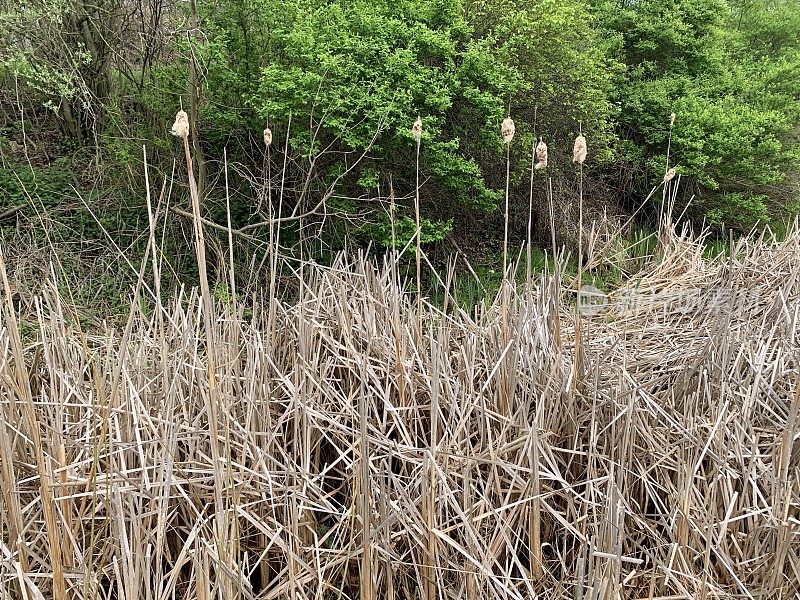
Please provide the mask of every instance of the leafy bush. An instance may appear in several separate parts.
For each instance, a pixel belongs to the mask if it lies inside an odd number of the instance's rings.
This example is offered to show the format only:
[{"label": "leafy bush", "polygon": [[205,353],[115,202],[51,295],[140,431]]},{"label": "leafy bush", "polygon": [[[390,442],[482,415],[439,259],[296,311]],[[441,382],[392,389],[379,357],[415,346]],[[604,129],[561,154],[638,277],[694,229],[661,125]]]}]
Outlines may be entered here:
[{"label": "leafy bush", "polygon": [[[748,10],[759,16],[760,25],[753,31],[745,24],[733,25],[735,15],[722,0],[642,0],[620,9],[605,4],[606,25],[623,37],[623,57],[629,69],[617,88],[622,110],[619,121],[633,145],[626,145],[629,161],[648,167],[649,182],[636,190],[640,194],[654,181],[659,181],[666,171],[670,113],[677,114],[671,140],[672,165],[679,165],[678,171],[690,177],[686,195],[695,194],[694,214],[717,223],[746,228],[755,223],[781,220],[788,216],[784,200],[797,194],[786,174],[796,170],[798,144],[791,134],[799,122],[800,99],[796,85],[785,78],[800,66],[796,35],[778,25],[768,9],[748,2]],[[781,49],[779,59],[759,53],[770,46],[764,40],[773,35],[772,46]],[[797,7],[790,11],[797,21]]]},{"label": "leafy bush", "polygon": [[410,197],[415,185],[416,147],[409,128],[418,114],[424,122],[420,159],[425,236],[438,240],[450,229],[442,226],[464,209],[493,210],[497,206],[505,170],[499,125],[509,108],[518,121],[520,148],[529,148],[536,113],[539,132],[570,144],[579,122],[595,133],[593,151],[610,159],[612,106],[607,96],[616,68],[592,29],[594,18],[578,1],[548,2],[548,11],[519,2],[466,2],[446,0],[310,3],[299,0],[245,3],[231,0],[203,18],[210,38],[199,52],[208,63],[209,98],[202,111],[204,134],[239,125],[256,132],[267,123],[278,136],[286,130],[291,116],[290,147],[303,152],[303,167],[312,164],[330,182],[366,152],[360,164],[339,183],[338,195],[361,197],[360,207],[376,226],[364,228],[385,241],[382,212],[366,201],[379,185],[387,191],[390,177],[396,195]]}]

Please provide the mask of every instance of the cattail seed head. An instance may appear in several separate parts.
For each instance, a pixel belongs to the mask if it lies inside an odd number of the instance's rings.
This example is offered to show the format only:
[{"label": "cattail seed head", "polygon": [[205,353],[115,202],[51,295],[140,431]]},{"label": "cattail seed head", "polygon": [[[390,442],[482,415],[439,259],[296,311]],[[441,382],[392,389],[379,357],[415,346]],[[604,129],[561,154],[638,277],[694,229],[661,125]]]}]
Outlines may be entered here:
[{"label": "cattail seed head", "polygon": [[271,145],[272,141],[272,133],[271,129],[268,127],[264,129],[263,135],[264,143],[267,148]]},{"label": "cattail seed head", "polygon": [[583,164],[587,156],[587,145],[585,137],[580,133],[575,140],[573,155],[573,163]]},{"label": "cattail seed head", "polygon": [[182,110],[179,110],[175,117],[175,121],[170,132],[172,135],[183,138],[188,138],[189,132],[189,125],[188,116],[186,112]]},{"label": "cattail seed head", "polygon": [[422,119],[418,116],[412,127],[412,135],[415,141],[419,144],[421,139],[422,131]]},{"label": "cattail seed head", "polygon": [[668,169],[663,179],[663,183],[668,183],[670,181],[676,176],[677,172],[675,167]]},{"label": "cattail seed head", "polygon": [[676,118],[676,115],[673,111],[670,116],[670,126],[671,128],[675,125],[674,124]]},{"label": "cattail seed head", "polygon": [[545,169],[548,164],[548,150],[547,145],[543,141],[541,137],[536,147],[535,151],[537,162],[534,168],[537,170]]},{"label": "cattail seed head", "polygon": [[510,117],[503,120],[501,127],[501,133],[504,143],[508,144],[512,141],[515,133],[515,125],[513,121]]}]

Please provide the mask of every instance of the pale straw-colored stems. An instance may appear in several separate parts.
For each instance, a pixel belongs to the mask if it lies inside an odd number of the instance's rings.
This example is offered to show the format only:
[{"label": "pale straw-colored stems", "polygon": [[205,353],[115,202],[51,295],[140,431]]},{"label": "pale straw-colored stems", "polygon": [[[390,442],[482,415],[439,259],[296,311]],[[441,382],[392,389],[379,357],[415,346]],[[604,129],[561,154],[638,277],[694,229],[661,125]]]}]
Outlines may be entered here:
[{"label": "pale straw-colored stems", "polygon": [[670,162],[671,144],[674,126],[676,118],[676,114],[673,112],[670,116],[669,122],[668,143],[666,155],[665,172],[663,179],[664,186],[662,192],[662,205],[659,211],[663,211],[667,196],[668,183],[675,177],[677,172],[675,168],[670,168]]},{"label": "pale straw-colored stems", "polygon": [[419,168],[420,152],[423,124],[419,115],[412,126],[412,136],[416,144],[415,171],[415,200],[416,250],[416,274],[417,296],[417,308],[419,314],[421,311],[422,299],[421,273],[421,227],[420,204]]},{"label": "pale straw-colored stems", "polygon": [[[508,239],[509,217],[510,187],[510,150],[515,131],[514,121],[509,116],[502,121],[501,128],[501,135],[506,148],[506,175],[504,221],[503,264],[502,287],[502,341],[505,346],[510,343],[509,318],[510,284],[508,270]],[[502,367],[501,379],[504,392],[504,399],[501,407],[506,409],[510,401],[511,391],[511,375],[509,371],[514,369],[509,360],[506,360]],[[512,357],[514,353],[509,353]]]},{"label": "pale straw-colored stems", "polygon": [[503,265],[503,275],[504,281],[507,276],[508,260],[508,239],[509,207],[510,167],[510,146],[515,134],[515,124],[509,115],[501,124],[501,135],[506,146],[507,155],[506,160],[506,175],[505,198],[504,221]]},{"label": "pale straw-colored stems", "polygon": [[[7,275],[4,258],[0,253],[0,277],[5,302],[0,308],[0,313],[8,327],[6,335],[10,338],[10,354],[5,355],[8,363],[13,356],[14,368],[6,382],[12,385],[13,395],[18,398],[25,427],[20,430],[32,443],[33,459],[38,477],[38,491],[41,504],[47,543],[47,552],[52,570],[52,592],[54,600],[68,600],[64,567],[65,563],[61,545],[62,531],[57,513],[56,498],[51,485],[53,477],[52,466],[45,454],[42,436],[42,428],[34,401],[34,397],[29,372],[26,366],[22,341],[17,324],[17,319],[12,300],[13,296]],[[20,513],[16,512],[19,506],[15,500],[10,498],[7,509],[15,512],[12,516],[17,534],[22,535],[19,521]],[[23,556],[21,563],[27,565],[28,549],[24,544],[14,539],[14,544]],[[10,467],[5,467],[3,471],[5,481],[14,486],[15,478]],[[24,584],[20,583],[23,598],[28,596]],[[9,432],[4,423],[4,431],[0,431],[5,439]],[[0,406],[0,412],[6,407]],[[9,443],[5,440],[4,447]]]},{"label": "pale straw-colored stems", "polygon": [[583,266],[584,264],[583,253],[583,164],[587,155],[587,142],[581,131],[574,141],[573,156],[573,162],[578,164],[579,172],[579,209],[578,232],[578,267],[576,293],[575,340],[575,352],[573,366],[573,382],[577,383],[578,379],[577,374],[582,359],[581,354],[581,317],[580,313],[581,303],[581,292],[583,285]]},{"label": "pale straw-colored stems", "polygon": [[[638,277],[636,292],[650,301],[638,313],[621,311],[623,293],[609,293],[615,311],[592,320],[593,335],[583,341],[587,359],[574,395],[570,394],[574,310],[553,301],[568,290],[548,274],[511,293],[509,326],[516,346],[506,350],[500,339],[500,295],[486,311],[443,314],[427,302],[417,317],[412,280],[399,287],[396,263],[341,256],[329,267],[309,266],[297,302],[278,302],[274,323],[259,302],[250,318],[215,312],[219,390],[228,400],[218,430],[231,432],[230,475],[239,502],[227,505],[239,546],[228,564],[219,552],[215,518],[215,462],[208,433],[210,383],[204,371],[203,300],[196,292],[164,305],[164,345],[156,321],[134,302],[126,326],[80,335],[63,318],[67,303],[51,285],[38,306],[40,339],[23,347],[20,363],[9,346],[9,331],[19,317],[4,318],[0,338],[0,380],[15,382],[17,365],[29,372],[45,460],[58,459],[62,486],[76,501],[61,546],[70,548],[80,577],[65,573],[73,600],[103,597],[213,598],[223,573],[242,574],[240,598],[359,598],[367,569],[378,578],[365,596],[427,599],[426,581],[434,579],[437,597],[497,600],[558,596],[588,598],[725,597],[793,598],[800,592],[794,536],[798,416],[796,355],[800,330],[791,310],[775,311],[774,297],[793,307],[800,303],[800,236],[794,232],[784,242],[752,241],[733,248],[734,262],[705,260],[702,240],[667,227]],[[0,392],[19,496],[31,572],[21,573],[47,597],[53,571],[33,442],[18,401],[6,385]],[[665,293],[717,290],[734,282],[741,297],[727,314],[712,303],[651,305]],[[12,555],[0,570],[0,591],[18,579],[15,549],[3,538]],[[506,360],[515,366],[513,395],[509,400],[499,376]],[[549,323],[555,308],[561,315],[565,344],[556,346]],[[269,556],[269,578],[259,581],[258,567]],[[421,336],[413,323],[420,318],[429,325]],[[407,383],[402,405],[398,377]]]},{"label": "pale straw-colored stems", "polygon": [[[214,469],[216,521],[216,529],[219,542],[217,549],[224,565],[230,564],[228,531],[223,490],[229,489],[223,477],[224,468],[219,443],[218,417],[221,399],[218,391],[215,359],[216,339],[212,318],[214,311],[213,301],[208,280],[205,250],[205,241],[200,211],[200,198],[193,171],[193,164],[189,142],[189,121],[185,111],[179,110],[171,130],[171,134],[182,139],[185,155],[191,199],[195,239],[195,246],[203,307],[202,315],[205,333],[207,372],[209,391],[207,406],[209,413],[209,431]],[[223,599],[231,598],[234,591],[233,581],[219,581],[224,591]],[[222,414],[226,413],[223,407]]]}]

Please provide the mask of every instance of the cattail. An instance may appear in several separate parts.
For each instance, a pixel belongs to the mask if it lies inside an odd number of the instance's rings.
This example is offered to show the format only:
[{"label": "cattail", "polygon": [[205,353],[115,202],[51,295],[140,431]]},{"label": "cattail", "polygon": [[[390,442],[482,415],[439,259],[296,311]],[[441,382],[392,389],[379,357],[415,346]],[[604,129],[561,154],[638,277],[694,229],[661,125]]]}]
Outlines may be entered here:
[{"label": "cattail", "polygon": [[575,140],[573,155],[573,163],[583,164],[587,156],[587,145],[585,137],[580,133]]},{"label": "cattail", "polygon": [[677,172],[675,167],[668,169],[663,179],[663,183],[668,183],[670,181],[676,176]]},{"label": "cattail", "polygon": [[272,134],[271,129],[267,127],[267,128],[264,129],[263,135],[264,143],[267,148],[271,145],[272,141]]},{"label": "cattail", "polygon": [[419,144],[421,139],[422,131],[422,122],[420,117],[418,116],[412,127],[412,135],[415,141]]},{"label": "cattail", "polygon": [[537,170],[545,169],[548,164],[548,150],[547,145],[543,141],[541,137],[540,140],[535,149],[536,157],[538,162],[536,164],[534,168]]},{"label": "cattail", "polygon": [[501,127],[501,133],[504,143],[509,144],[513,139],[515,132],[515,125],[513,121],[510,117],[503,120]]},{"label": "cattail", "polygon": [[183,138],[188,138],[189,132],[189,122],[187,113],[183,110],[179,110],[175,117],[175,121],[170,132],[172,135]]},{"label": "cattail", "polygon": [[676,114],[673,112],[670,117],[670,126],[671,128],[675,125],[674,124],[676,118]]}]

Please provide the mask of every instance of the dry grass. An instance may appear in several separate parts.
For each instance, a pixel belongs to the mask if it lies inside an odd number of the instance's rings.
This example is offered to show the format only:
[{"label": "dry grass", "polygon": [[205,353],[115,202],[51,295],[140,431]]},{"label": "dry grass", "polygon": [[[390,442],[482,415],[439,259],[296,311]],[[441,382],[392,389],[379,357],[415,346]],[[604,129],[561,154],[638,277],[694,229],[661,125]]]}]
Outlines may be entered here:
[{"label": "dry grass", "polygon": [[[0,530],[0,599],[343,598],[570,598],[584,600],[627,598],[796,598],[800,592],[800,388],[798,384],[798,318],[800,314],[800,235],[779,244],[745,240],[726,261],[707,263],[696,240],[663,230],[658,251],[633,288],[612,294],[613,300],[648,299],[583,320],[579,353],[575,347],[575,311],[568,305],[569,293],[546,276],[501,294],[495,304],[471,314],[441,310],[402,290],[396,267],[343,258],[331,269],[307,265],[297,275],[301,298],[292,305],[254,296],[251,311],[218,305],[204,324],[202,298],[192,292],[163,307],[134,300],[128,325],[84,335],[68,324],[66,304],[49,288],[37,302],[38,336],[23,343],[10,299],[5,297],[0,336]],[[748,300],[723,305],[719,289]],[[682,302],[663,299],[698,298],[690,311]]]}]

